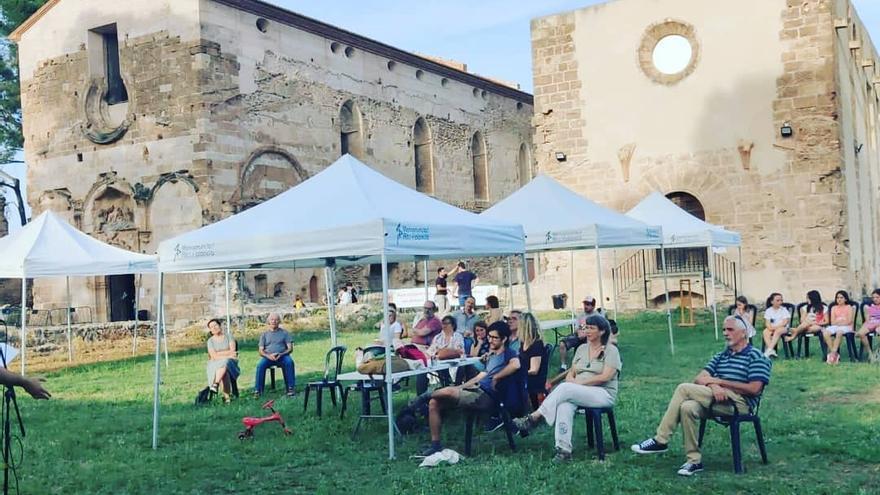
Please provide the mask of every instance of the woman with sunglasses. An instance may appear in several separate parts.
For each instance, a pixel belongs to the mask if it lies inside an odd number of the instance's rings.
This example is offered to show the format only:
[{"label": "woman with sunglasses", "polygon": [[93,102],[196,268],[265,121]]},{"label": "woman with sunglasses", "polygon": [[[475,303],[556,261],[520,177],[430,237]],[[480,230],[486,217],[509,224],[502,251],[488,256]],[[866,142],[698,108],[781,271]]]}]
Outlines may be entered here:
[{"label": "woman with sunglasses", "polygon": [[573,360],[571,368],[564,373],[564,382],[555,388],[545,399],[538,409],[530,415],[515,419],[514,423],[523,436],[540,423],[542,419],[550,426],[555,425],[555,442],[556,454],[553,462],[565,462],[571,460],[572,452],[571,436],[574,416],[578,407],[601,408],[614,407],[618,389],[618,373],[621,368],[621,360],[617,347],[608,343],[611,333],[610,323],[601,314],[587,317],[578,331],[586,336],[586,345],[579,346]]}]

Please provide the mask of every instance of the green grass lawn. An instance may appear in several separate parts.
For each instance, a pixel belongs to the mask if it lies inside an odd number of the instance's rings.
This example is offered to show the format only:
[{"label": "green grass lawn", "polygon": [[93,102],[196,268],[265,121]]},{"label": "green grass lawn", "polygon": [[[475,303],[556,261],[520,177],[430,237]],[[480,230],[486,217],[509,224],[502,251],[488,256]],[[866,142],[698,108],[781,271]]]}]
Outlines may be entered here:
[{"label": "green grass lawn", "polygon": [[[28,430],[19,472],[21,493],[415,493],[688,493],[879,493],[880,484],[880,367],[864,364],[825,365],[816,358],[794,361],[776,360],[761,411],[771,464],[761,466],[751,427],[743,427],[745,475],[733,475],[728,431],[711,423],[703,453],[707,471],[687,480],[674,474],[683,459],[680,435],[674,437],[669,454],[639,458],[628,450],[630,444],[652,435],[676,383],[690,381],[712,354],[722,348],[707,324],[691,329],[677,329],[676,356],[669,354],[664,317],[656,313],[621,319],[623,371],[616,413],[623,450],[610,453],[601,464],[587,448],[582,420],[576,423],[575,461],[565,466],[552,465],[552,429],[544,427],[528,438],[518,440],[518,452],[509,452],[503,433],[477,434],[474,455],[457,465],[424,470],[408,457],[428,441],[427,433],[411,436],[398,443],[398,460],[387,460],[387,424],[375,420],[353,441],[350,436],[359,406],[355,399],[343,421],[325,399],[325,416],[317,419],[312,403],[308,413],[302,413],[302,394],[294,400],[281,399],[276,403],[295,433],[285,439],[275,423],[258,427],[254,441],[239,442],[240,417],[261,415],[260,403],[246,394],[229,405],[192,406],[195,393],[204,386],[206,354],[202,348],[171,354],[170,368],[163,368],[160,449],[151,450],[151,430],[153,359],[142,357],[67,369],[49,375],[48,386],[54,399],[40,402],[21,397],[21,410]],[[298,388],[318,375],[329,340],[325,333],[302,332],[295,334]],[[245,341],[241,344],[242,392],[252,388],[256,341]],[[451,417],[444,432],[445,446],[463,451],[463,422]],[[372,340],[374,332],[348,332],[340,338],[351,349]],[[353,367],[353,354],[346,356],[347,368]]]}]

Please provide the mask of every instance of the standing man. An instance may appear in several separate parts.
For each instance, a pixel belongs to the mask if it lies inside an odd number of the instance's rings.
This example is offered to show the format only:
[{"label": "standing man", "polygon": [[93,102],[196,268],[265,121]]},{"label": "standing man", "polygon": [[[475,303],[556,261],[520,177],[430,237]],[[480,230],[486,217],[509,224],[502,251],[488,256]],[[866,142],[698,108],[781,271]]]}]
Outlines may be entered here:
[{"label": "standing man", "polygon": [[567,370],[567,353],[569,350],[574,351],[579,346],[586,341],[583,333],[576,331],[582,327],[589,316],[597,315],[605,316],[605,312],[600,308],[596,308],[596,300],[592,295],[587,295],[582,299],[583,313],[578,318],[573,332],[568,336],[559,341],[560,365],[560,372]]},{"label": "standing man", "polygon": [[280,327],[280,316],[276,313],[271,313],[268,317],[267,322],[268,330],[261,335],[258,348],[261,358],[257,365],[254,395],[258,398],[262,395],[265,382],[265,373],[271,367],[276,366],[282,369],[288,397],[295,397],[295,367],[291,356],[293,345],[289,332]]},{"label": "standing man", "polygon": [[438,309],[439,314],[444,315],[448,312],[449,306],[448,296],[447,279],[448,275],[444,267],[440,267],[437,271],[437,277],[435,281],[436,295],[435,293],[434,302]]},{"label": "standing man", "polygon": [[678,475],[689,476],[703,470],[700,447],[698,442],[697,429],[700,420],[713,414],[732,415],[735,409],[741,414],[747,414],[758,406],[763,389],[769,382],[772,362],[748,342],[748,326],[741,316],[728,316],[724,321],[723,332],[727,348],[713,357],[691,383],[683,383],[678,386],[658,427],[655,436],[631,447],[634,452],[641,454],[661,453],[668,451],[668,444],[676,426],[681,423],[687,461],[678,470]]},{"label": "standing man", "polygon": [[467,298],[472,296],[473,286],[477,284],[479,280],[476,274],[466,269],[466,264],[462,261],[461,260],[453,271],[454,279],[457,285],[458,302],[460,307],[464,305]]}]

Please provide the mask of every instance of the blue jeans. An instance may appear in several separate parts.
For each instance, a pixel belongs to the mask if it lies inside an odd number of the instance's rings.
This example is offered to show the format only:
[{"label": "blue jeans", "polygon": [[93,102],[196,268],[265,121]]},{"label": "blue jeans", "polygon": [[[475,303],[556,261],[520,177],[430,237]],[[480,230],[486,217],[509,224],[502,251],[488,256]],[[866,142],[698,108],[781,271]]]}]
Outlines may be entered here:
[{"label": "blue jeans", "polygon": [[458,298],[459,308],[463,308],[467,298],[472,297],[472,295],[470,294],[459,294]]},{"label": "blue jeans", "polygon": [[266,371],[273,366],[279,366],[282,370],[284,379],[287,389],[291,389],[295,388],[295,368],[294,363],[290,355],[284,355],[276,361],[272,361],[265,357],[261,357],[256,370],[256,379],[255,392],[262,394],[264,388]]}]

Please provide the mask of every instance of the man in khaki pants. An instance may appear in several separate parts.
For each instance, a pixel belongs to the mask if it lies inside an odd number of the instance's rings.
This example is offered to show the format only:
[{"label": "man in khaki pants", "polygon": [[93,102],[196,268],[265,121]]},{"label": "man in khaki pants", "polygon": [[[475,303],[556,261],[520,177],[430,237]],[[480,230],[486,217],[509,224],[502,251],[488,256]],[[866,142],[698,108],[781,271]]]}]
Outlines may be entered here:
[{"label": "man in khaki pants", "polygon": [[709,415],[710,409],[713,414],[732,415],[735,407],[740,414],[747,414],[757,407],[764,387],[770,382],[771,361],[748,342],[748,325],[740,316],[728,316],[724,321],[723,331],[727,346],[725,350],[715,355],[691,383],[680,384],[676,389],[654,437],[632,446],[633,451],[640,454],[662,453],[668,451],[668,442],[677,425],[681,423],[687,460],[678,471],[678,475],[689,476],[703,470],[697,430],[700,419]]}]

